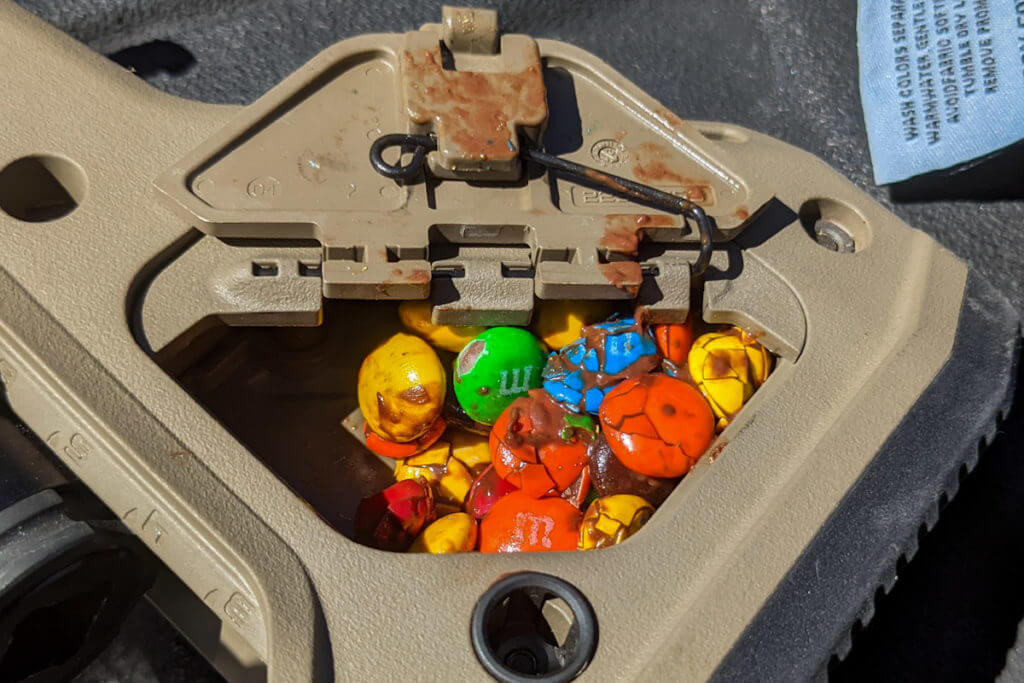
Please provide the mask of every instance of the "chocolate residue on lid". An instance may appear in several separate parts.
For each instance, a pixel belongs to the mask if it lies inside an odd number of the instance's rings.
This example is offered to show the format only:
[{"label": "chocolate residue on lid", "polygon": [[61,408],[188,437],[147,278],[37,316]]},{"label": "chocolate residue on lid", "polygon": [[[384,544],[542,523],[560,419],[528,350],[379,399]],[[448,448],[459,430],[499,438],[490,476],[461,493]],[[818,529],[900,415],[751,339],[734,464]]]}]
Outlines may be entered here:
[{"label": "chocolate residue on lid", "polygon": [[482,160],[507,161],[519,157],[518,141],[513,139],[511,125],[538,126],[547,118],[548,111],[539,53],[535,45],[529,46],[525,61],[529,65],[520,72],[477,72],[443,69],[439,45],[429,49],[404,52],[401,65],[405,83],[405,100],[407,113],[414,122],[421,124],[433,122],[440,142],[450,144],[448,151],[454,156]]},{"label": "chocolate residue on lid", "polygon": [[643,279],[641,265],[634,261],[617,261],[598,265],[599,269],[608,281],[617,288],[628,293],[634,297],[638,294]]},{"label": "chocolate residue on lid", "polygon": [[642,229],[660,227],[671,227],[677,224],[672,216],[662,215],[612,214],[606,216],[606,225],[604,233],[598,243],[599,247],[618,253],[636,255]]},{"label": "chocolate residue on lid", "polygon": [[669,167],[670,149],[654,143],[643,143],[633,148],[632,152],[636,159],[632,169],[634,176],[640,181],[659,186],[674,185],[683,189],[686,199],[704,205],[714,204],[711,186],[706,182],[686,177]]},{"label": "chocolate residue on lid", "polygon": [[721,453],[728,445],[729,442],[725,439],[720,437],[715,445],[707,452],[707,456],[710,462],[714,462]]}]

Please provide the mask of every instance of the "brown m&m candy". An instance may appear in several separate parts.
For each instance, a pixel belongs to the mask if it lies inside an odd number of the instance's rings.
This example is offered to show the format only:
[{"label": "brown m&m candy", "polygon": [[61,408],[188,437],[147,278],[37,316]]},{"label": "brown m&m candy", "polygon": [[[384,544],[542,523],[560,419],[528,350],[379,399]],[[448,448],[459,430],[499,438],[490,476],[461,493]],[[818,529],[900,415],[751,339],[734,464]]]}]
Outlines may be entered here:
[{"label": "brown m&m candy", "polygon": [[678,478],[662,478],[652,477],[629,469],[616,457],[603,434],[600,434],[588,448],[589,472],[593,489],[597,495],[602,497],[620,494],[630,494],[642,497],[656,507],[660,506],[671,493],[678,482]]}]

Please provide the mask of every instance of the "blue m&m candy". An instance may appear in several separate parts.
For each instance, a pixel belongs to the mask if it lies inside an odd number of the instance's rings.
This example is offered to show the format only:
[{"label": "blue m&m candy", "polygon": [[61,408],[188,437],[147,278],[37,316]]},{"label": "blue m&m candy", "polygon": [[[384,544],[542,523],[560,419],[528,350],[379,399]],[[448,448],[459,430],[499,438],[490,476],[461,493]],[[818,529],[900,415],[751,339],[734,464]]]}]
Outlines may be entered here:
[{"label": "blue m&m candy", "polygon": [[543,387],[556,401],[571,411],[596,414],[606,393],[624,379],[650,372],[659,366],[660,358],[653,338],[630,317],[583,327],[580,338],[549,356],[543,375]]}]

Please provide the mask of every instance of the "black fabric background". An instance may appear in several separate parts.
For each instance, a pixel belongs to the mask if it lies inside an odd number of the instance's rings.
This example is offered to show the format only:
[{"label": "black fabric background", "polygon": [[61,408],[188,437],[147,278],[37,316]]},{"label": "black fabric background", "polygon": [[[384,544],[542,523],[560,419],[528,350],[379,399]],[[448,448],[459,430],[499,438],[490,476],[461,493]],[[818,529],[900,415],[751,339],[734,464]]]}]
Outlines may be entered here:
[{"label": "black fabric background", "polygon": [[[856,45],[856,3],[852,0],[769,0],[762,2],[678,0],[478,1],[474,4],[499,9],[502,29],[571,42],[597,55],[684,118],[728,121],[755,129],[815,153],[907,222],[929,233],[1002,291],[1020,312],[1024,312],[1024,144],[956,173],[937,173],[890,188],[874,186],[859,96]],[[1023,419],[1013,416],[928,537],[890,595],[882,598],[874,621],[857,635],[848,661],[831,667],[838,680],[990,680],[999,672],[1024,610],[1024,589],[1018,578],[1024,538],[1024,471],[1019,458]],[[22,5],[171,93],[208,102],[248,103],[321,50],[339,39],[363,33],[404,31],[440,18],[440,2],[337,0],[18,0]],[[128,670],[132,680],[205,680],[210,674],[148,608],[142,607],[120,639],[80,680],[122,680]]]}]

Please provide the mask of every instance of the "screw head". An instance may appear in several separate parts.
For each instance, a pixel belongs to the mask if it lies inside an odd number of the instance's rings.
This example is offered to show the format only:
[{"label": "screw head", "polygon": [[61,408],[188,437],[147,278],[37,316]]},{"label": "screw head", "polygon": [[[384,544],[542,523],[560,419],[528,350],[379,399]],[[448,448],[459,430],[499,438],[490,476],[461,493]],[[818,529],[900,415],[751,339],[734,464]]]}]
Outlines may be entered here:
[{"label": "screw head", "polygon": [[844,229],[838,225],[830,221],[820,218],[814,222],[814,231],[817,242],[822,246],[832,251],[839,253],[853,253],[855,250],[855,243],[851,235]]}]

